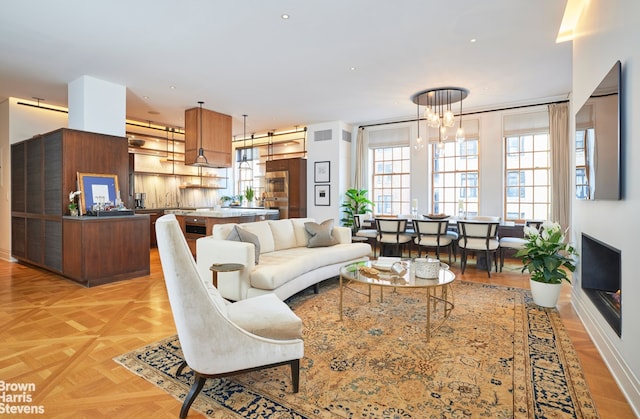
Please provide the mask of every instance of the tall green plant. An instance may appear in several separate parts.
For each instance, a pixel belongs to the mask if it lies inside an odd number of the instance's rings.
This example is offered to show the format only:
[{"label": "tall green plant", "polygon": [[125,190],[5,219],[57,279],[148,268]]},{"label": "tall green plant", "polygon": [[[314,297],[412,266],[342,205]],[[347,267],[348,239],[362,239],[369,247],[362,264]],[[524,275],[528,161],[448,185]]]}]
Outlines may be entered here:
[{"label": "tall green plant", "polygon": [[366,195],[368,191],[365,189],[360,189],[350,188],[345,192],[344,201],[341,205],[342,210],[345,216],[340,220],[343,226],[350,227],[355,230],[354,215],[361,214],[371,213],[374,203],[368,199]]}]

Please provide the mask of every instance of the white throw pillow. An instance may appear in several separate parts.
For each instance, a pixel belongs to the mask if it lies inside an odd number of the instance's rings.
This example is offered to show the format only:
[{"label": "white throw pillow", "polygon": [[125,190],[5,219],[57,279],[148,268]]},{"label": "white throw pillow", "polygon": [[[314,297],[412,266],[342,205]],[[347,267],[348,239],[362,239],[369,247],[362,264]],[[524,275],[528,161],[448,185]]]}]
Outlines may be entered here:
[{"label": "white throw pillow", "polygon": [[244,223],[239,226],[244,229],[254,234],[258,237],[260,244],[260,253],[274,252],[275,246],[272,232],[267,221],[257,221],[259,222]]},{"label": "white throw pillow", "polygon": [[281,220],[270,220],[268,223],[271,229],[273,237],[275,250],[282,250],[297,247],[296,237],[294,231],[293,225],[290,219],[285,219]]}]

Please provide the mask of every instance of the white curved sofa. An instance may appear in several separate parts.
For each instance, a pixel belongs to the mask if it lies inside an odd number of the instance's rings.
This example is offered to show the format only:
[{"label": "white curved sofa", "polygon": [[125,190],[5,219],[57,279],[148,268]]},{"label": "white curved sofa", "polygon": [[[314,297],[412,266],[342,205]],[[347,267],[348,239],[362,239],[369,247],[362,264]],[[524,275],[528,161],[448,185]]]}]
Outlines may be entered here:
[{"label": "white curved sofa", "polygon": [[243,270],[232,272],[218,272],[218,289],[224,298],[237,301],[263,294],[273,293],[283,300],[301,291],[326,279],[337,276],[341,266],[355,261],[368,260],[371,250],[369,243],[351,243],[351,228],[334,226],[330,234],[338,241],[335,245],[323,247],[308,247],[310,235],[305,228],[305,223],[316,221],[310,218],[295,219],[269,220],[239,224],[242,230],[255,234],[259,242],[259,264],[255,263],[256,255],[254,243],[248,242],[227,240],[236,224],[219,224],[214,226],[212,235],[198,239],[196,243],[196,255],[198,271],[203,279],[211,282],[212,274],[210,268],[213,263],[239,263],[245,266]]}]

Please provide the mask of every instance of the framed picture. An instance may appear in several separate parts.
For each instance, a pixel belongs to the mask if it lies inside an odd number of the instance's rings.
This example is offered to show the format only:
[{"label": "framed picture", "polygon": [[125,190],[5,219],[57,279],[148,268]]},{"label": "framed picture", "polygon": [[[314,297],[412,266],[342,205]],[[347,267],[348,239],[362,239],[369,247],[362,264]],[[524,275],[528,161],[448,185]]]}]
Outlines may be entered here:
[{"label": "framed picture", "polygon": [[314,183],[330,183],[330,161],[321,161],[319,162],[315,162],[314,167]]},{"label": "framed picture", "polygon": [[82,213],[92,209],[95,204],[104,204],[110,201],[114,206],[119,195],[118,176],[114,174],[105,174],[83,173],[77,172],[78,182],[81,193],[79,197],[79,207]]},{"label": "framed picture", "polygon": [[315,191],[314,204],[317,206],[330,206],[330,184],[324,185],[315,185]]}]

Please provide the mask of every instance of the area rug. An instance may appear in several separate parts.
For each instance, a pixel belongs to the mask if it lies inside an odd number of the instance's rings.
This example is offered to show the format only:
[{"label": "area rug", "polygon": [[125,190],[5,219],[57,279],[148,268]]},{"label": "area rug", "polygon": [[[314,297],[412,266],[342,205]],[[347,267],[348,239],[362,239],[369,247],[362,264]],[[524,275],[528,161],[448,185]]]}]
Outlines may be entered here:
[{"label": "area rug", "polygon": [[[289,367],[282,367],[240,375],[225,379],[208,380],[191,408],[213,418],[250,417],[302,418],[330,417],[351,418],[478,418],[597,418],[598,414],[592,400],[576,353],[556,310],[540,308],[533,303],[528,290],[457,281],[451,286],[455,307],[449,319],[443,320],[441,306],[436,309],[436,324],[441,324],[427,343],[425,334],[426,304],[423,293],[419,289],[394,291],[386,289],[382,303],[375,297],[370,304],[365,296],[346,289],[344,299],[344,320],[339,320],[338,305],[339,293],[337,281],[324,282],[318,295],[307,291],[287,301],[304,322],[305,356],[301,363],[300,392],[292,393]],[[178,337],[174,336],[113,359],[128,369],[163,389],[182,402],[194,377],[188,368],[176,378],[176,370],[183,360]]]}]

